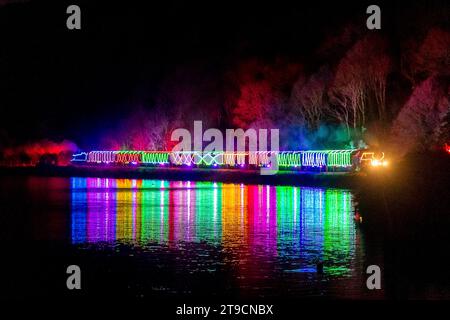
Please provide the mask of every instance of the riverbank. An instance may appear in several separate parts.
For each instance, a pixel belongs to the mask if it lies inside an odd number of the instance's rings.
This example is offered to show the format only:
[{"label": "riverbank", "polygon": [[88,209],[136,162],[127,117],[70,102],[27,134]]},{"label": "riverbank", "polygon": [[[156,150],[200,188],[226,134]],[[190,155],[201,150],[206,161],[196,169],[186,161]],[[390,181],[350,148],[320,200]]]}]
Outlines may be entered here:
[{"label": "riverbank", "polygon": [[450,240],[450,157],[446,154],[423,154],[408,156],[399,164],[395,171],[388,175],[380,173],[372,179],[368,179],[356,192],[356,199],[358,203],[358,209],[362,216],[361,226],[368,242],[380,242],[383,249],[385,261],[385,281],[392,298],[450,298],[450,274],[446,265],[450,259],[450,251],[448,247]]},{"label": "riverbank", "polygon": [[277,185],[288,185],[309,186],[343,188],[354,188],[363,183],[368,175],[360,173],[358,174],[343,172],[331,172],[323,173],[315,172],[281,171],[275,175],[261,175],[259,170],[219,169],[196,168],[188,169],[177,168],[145,167],[133,168],[119,167],[69,166],[64,167],[52,166],[46,167],[4,167],[0,168],[0,175],[19,175],[42,176],[77,177],[125,178],[134,179],[153,179],[176,180],[211,181],[230,183],[260,184]]},{"label": "riverbank", "polygon": [[[381,292],[367,292],[361,267],[364,263],[365,247],[358,242],[360,235],[352,218],[354,211],[352,192],[348,190],[325,188],[263,186],[219,183],[171,182],[164,180],[133,181],[125,179],[112,179],[22,176],[16,175],[0,177],[0,210],[5,227],[1,228],[3,257],[12,263],[4,264],[4,274],[9,274],[4,291],[19,297],[71,298],[75,292],[66,290],[66,267],[73,264],[80,266],[83,278],[82,290],[74,294],[91,299],[99,297],[110,299],[139,297],[148,301],[154,298],[203,300],[210,297],[222,301],[232,299],[245,302],[260,297],[270,301],[275,298],[291,299],[322,298],[357,299],[383,297]],[[324,262],[323,271],[317,272],[317,258]],[[33,261],[33,269],[28,271],[29,261]]]}]

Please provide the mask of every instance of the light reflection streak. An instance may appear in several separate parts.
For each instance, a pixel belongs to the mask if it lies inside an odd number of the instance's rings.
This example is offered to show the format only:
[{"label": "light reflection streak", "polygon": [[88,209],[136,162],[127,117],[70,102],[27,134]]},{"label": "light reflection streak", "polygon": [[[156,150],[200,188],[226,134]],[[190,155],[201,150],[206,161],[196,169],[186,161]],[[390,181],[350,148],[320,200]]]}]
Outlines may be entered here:
[{"label": "light reflection streak", "polygon": [[355,230],[353,220],[353,198],[349,191],[330,189],[283,186],[264,186],[202,182],[170,182],[162,180],[143,180],[88,178],[71,178],[71,187],[72,219],[71,224],[72,240],[74,244],[107,242],[108,243],[119,242],[141,244],[156,243],[172,245],[178,241],[195,242],[206,242],[213,245],[221,245],[228,253],[238,248],[242,254],[242,248],[246,248],[248,256],[262,253],[266,256],[294,261],[303,261],[310,267],[316,259],[341,261],[344,268],[330,268],[327,272],[346,273],[355,249]]}]

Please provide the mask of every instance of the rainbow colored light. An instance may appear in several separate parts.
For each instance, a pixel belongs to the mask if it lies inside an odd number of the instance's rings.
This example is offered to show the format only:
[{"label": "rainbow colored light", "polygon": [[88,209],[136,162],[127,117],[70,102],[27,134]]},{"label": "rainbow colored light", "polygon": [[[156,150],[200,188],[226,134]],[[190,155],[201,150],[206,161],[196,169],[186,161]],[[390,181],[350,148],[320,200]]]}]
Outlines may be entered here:
[{"label": "rainbow colored light", "polygon": [[353,220],[354,206],[352,194],[345,190],[302,187],[234,184],[206,182],[128,179],[94,178],[71,178],[71,233],[72,243],[79,245],[90,243],[133,243],[138,246],[150,243],[172,244],[179,242],[205,242],[209,244],[222,246],[225,251],[231,251],[238,246],[247,253],[239,265],[243,268],[236,270],[245,274],[258,272],[258,265],[268,259],[259,260],[263,251],[265,257],[289,259],[293,270],[307,270],[315,265],[315,258],[332,261],[325,271],[329,274],[344,275],[349,273],[351,261],[356,245],[356,231]]},{"label": "rainbow colored light", "polygon": [[84,162],[92,164],[113,164],[160,165],[185,166],[228,167],[257,167],[270,166],[272,157],[276,157],[279,167],[286,170],[300,168],[347,168],[352,166],[352,154],[355,150],[282,151],[233,152],[221,151],[202,152],[194,151],[126,151],[95,151],[78,153],[73,155],[72,162]]},{"label": "rainbow colored light", "polygon": [[[91,163],[103,163],[107,164],[112,163],[127,164],[131,163],[142,164],[169,164],[169,152],[142,151],[92,151],[88,153],[82,153],[74,155],[73,161],[83,161]],[[85,160],[81,159],[85,156]]]}]

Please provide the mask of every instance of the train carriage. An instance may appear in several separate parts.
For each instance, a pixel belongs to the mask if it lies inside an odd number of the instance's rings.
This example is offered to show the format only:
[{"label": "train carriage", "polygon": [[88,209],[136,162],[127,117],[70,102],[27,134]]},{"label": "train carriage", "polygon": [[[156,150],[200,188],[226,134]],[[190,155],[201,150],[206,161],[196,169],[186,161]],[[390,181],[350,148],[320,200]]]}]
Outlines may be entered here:
[{"label": "train carriage", "polygon": [[100,151],[80,152],[73,155],[72,164],[78,164],[128,166],[157,166],[180,167],[244,168],[249,169],[272,166],[274,160],[278,161],[278,170],[321,171],[358,171],[369,166],[387,166],[387,161],[383,152],[376,152],[365,149],[346,149],[344,150],[317,150],[295,151],[267,151],[243,152],[213,151],[209,152],[187,151]]}]

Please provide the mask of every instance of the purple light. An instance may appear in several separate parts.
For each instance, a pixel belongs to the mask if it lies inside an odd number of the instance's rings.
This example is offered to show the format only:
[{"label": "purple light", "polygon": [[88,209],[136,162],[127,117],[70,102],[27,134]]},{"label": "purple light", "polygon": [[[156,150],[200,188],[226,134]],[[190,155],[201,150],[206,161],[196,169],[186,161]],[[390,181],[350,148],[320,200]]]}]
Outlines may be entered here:
[{"label": "purple light", "polygon": [[132,165],[137,165],[137,162],[134,161],[130,163],[134,164]]}]

